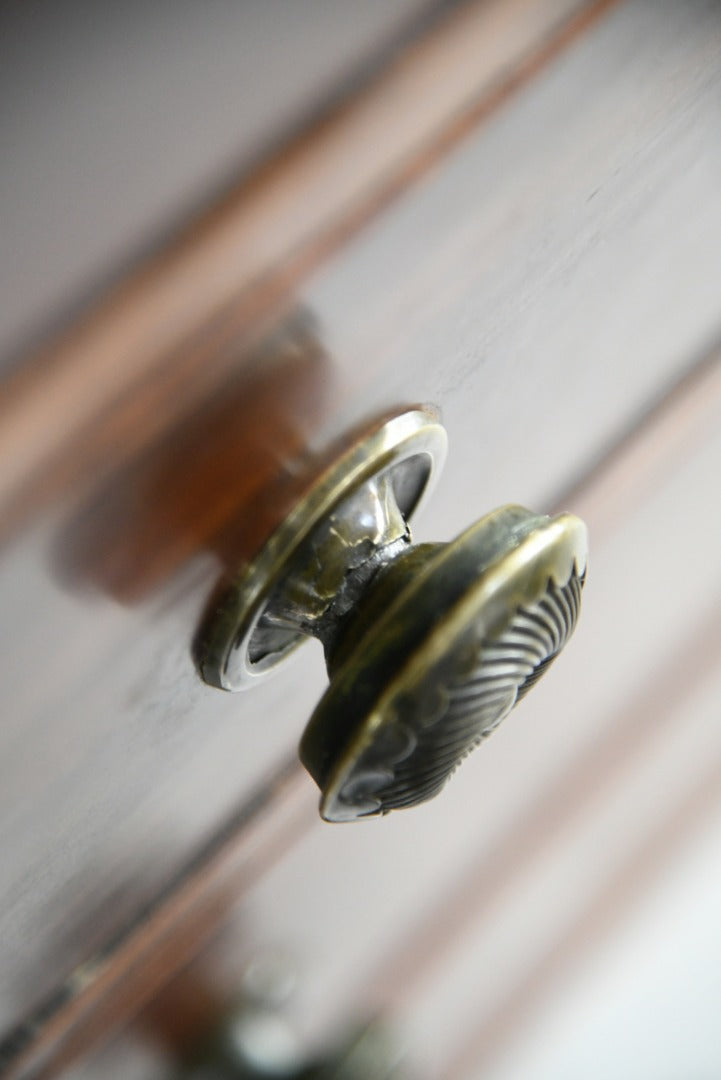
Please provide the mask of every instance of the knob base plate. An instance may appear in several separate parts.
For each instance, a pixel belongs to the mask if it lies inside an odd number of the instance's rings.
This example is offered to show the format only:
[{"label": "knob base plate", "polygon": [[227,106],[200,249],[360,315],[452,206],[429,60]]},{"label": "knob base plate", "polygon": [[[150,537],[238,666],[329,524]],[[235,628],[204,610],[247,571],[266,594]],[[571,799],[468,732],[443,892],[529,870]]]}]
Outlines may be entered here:
[{"label": "knob base plate", "polygon": [[205,618],[196,642],[196,659],[202,679],[209,684],[230,691],[242,690],[270,674],[310,633],[323,639],[332,634],[335,624],[354,600],[354,589],[360,592],[382,563],[395,557],[410,540],[408,521],[434,486],[446,457],[447,438],[436,409],[423,405],[382,421],[350,446],[320,475],[250,563],[243,567]]}]

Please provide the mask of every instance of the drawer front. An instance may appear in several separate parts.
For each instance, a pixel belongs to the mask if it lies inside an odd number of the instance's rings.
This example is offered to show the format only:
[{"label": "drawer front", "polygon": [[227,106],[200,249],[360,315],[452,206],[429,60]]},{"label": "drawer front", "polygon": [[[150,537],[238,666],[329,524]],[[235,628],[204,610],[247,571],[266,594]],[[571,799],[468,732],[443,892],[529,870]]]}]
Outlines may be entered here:
[{"label": "drawer front", "polygon": [[[290,942],[308,975],[295,1020],[309,1041],[320,1040],[355,1013],[387,1009],[415,1049],[418,1075],[471,1076],[504,1060],[510,1031],[544,1004],[546,972],[557,975],[558,1011],[614,898],[621,913],[654,881],[653,853],[669,864],[714,806],[715,740],[708,717],[717,687],[720,514],[712,493],[721,463],[721,390],[716,339],[721,328],[718,116],[721,20],[708,6],[628,3],[584,5],[475,5],[452,12],[381,86],[387,107],[401,107],[409,85],[431,97],[435,67],[476,33],[479,47],[507,61],[427,117],[400,159],[361,142],[368,111],[386,140],[390,123],[367,87],[338,128],[355,134],[363,190],[319,191],[308,236],[303,235],[303,176],[315,161],[324,184],[350,166],[335,129],[321,130],[158,263],[146,268],[60,341],[9,380],[4,430],[10,465],[4,484],[5,532],[0,570],[7,714],[0,737],[5,865],[0,888],[0,1018],[32,1066],[35,1005],[58,1025],[41,1050],[61,1062],[134,1011],[225,925],[224,937],[198,962],[225,994],[254,946]],[[420,540],[446,539],[499,503],[574,509],[589,522],[593,554],[583,618],[567,658],[434,804],[372,825],[334,829],[317,821],[317,790],[295,763],[295,743],[325,683],[321,651],[310,644],[269,683],[237,698],[203,686],[191,660],[194,634],[220,572],[251,557],[334,446],[371,419],[423,400],[439,405],[451,440],[448,468],[414,532]],[[298,232],[269,229],[267,252],[257,225],[275,206]],[[92,956],[103,958],[56,998],[53,989]],[[149,1051],[136,1030],[125,1045],[127,1068]]]}]

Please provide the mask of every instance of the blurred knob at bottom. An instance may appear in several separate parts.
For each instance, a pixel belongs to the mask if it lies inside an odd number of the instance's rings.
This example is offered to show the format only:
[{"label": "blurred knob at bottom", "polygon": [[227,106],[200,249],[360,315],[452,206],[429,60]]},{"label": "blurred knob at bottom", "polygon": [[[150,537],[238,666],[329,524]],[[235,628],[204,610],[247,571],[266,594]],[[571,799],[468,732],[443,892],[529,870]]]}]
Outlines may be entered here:
[{"label": "blurred knob at bottom", "polygon": [[270,953],[256,957],[244,973],[241,998],[222,1020],[216,1030],[204,1043],[182,1073],[182,1080],[410,1080],[403,1064],[403,1057],[387,1026],[377,1020],[357,1026],[319,1056],[308,1055],[284,1008],[294,988],[296,973],[287,957]]},{"label": "blurred knob at bottom", "polygon": [[586,571],[587,535],[584,523],[567,512],[551,518],[510,504],[485,515],[449,543],[412,545],[409,520],[433,485],[446,454],[446,435],[435,410],[425,406],[403,412],[373,427],[341,454],[314,483],[250,564],[243,567],[209,610],[198,638],[197,662],[204,681],[225,690],[239,690],[258,683],[309,635],[323,643],[330,684],[308,723],[300,744],[300,758],[321,789],[320,815],[329,822],[352,821],[415,805],[437,794],[463,758],[497,727],[555,660],[576,628]]}]

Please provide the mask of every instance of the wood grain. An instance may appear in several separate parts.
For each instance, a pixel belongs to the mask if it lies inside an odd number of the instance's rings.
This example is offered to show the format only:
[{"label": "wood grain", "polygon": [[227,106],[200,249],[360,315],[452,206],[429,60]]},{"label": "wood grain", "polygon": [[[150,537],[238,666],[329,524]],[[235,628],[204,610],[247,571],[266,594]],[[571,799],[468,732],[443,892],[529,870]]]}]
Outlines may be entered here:
[{"label": "wood grain", "polygon": [[[444,537],[497,503],[516,499],[542,509],[574,489],[579,503],[622,568],[629,550],[654,549],[655,533],[634,502],[692,453],[695,436],[717,427],[717,371],[710,359],[678,417],[673,410],[646,463],[626,441],[595,503],[576,488],[677,380],[718,337],[721,222],[718,199],[719,17],[701,3],[683,12],[630,3],[612,9],[596,4],[502,68],[501,86],[474,79],[476,98],[434,130],[435,156],[417,147],[399,173],[415,183],[384,187],[396,201],[361,200],[369,215],[344,215],[337,246],[300,247],[257,287],[264,300],[219,310],[242,278],[223,243],[169,253],[167,279],[158,263],[63,345],[44,371],[32,365],[8,391],[7,519],[14,505],[26,527],[4,549],[0,572],[4,603],[3,678],[11,710],[3,722],[0,799],[3,852],[0,1001],[4,1024],[20,1018],[71,970],[116,937],[156,898],[277,764],[285,762],[324,680],[317,654],[238,703],[199,685],[189,655],[194,628],[223,564],[246,554],[348,428],[399,405],[425,399],[442,405],[451,437],[451,458],[425,529],[430,540]],[[405,831],[434,835],[430,817],[389,824],[383,838],[314,829],[311,846],[296,845],[281,862],[284,889],[259,885],[250,903],[259,939],[287,932],[314,956],[306,1023],[329,1024],[354,1003],[338,991],[353,959],[329,945],[344,919],[319,926],[284,901],[304,890],[312,907],[317,881],[338,865],[338,897],[363,895],[369,866],[378,877],[397,865]],[[433,810],[450,860],[466,856],[463,776]],[[634,661],[646,671],[664,621],[648,577],[643,598],[651,606]],[[704,603],[704,566],[698,564],[676,600],[675,616],[695,621]],[[305,345],[298,350],[287,298],[301,277]],[[376,908],[365,929],[384,946],[395,933],[395,917]],[[66,1031],[76,1049],[83,1045],[84,1004]],[[619,694],[633,690],[633,674],[613,660]],[[601,718],[612,713],[603,685],[593,684]],[[631,509],[639,528],[620,533],[618,517]],[[509,743],[507,768],[528,759]],[[526,41],[523,20],[510,37],[487,42]],[[701,506],[699,490],[688,486],[688,510]],[[371,952],[360,957],[369,980],[376,970]],[[315,797],[309,783],[302,801],[309,815]],[[428,874],[442,879],[435,847]],[[585,688],[569,684],[568,700],[580,700]]]},{"label": "wood grain", "polygon": [[[358,896],[357,929],[366,950],[379,955],[379,967],[351,991],[367,1012],[391,1012],[416,1047],[423,1027],[433,1054],[453,1046],[457,1028],[441,1040],[440,1031],[448,1021],[432,1023],[438,976],[450,978],[455,951],[466,949],[475,927],[493,927],[493,910],[514,888],[520,888],[539,848],[567,841],[568,831],[594,815],[619,772],[640,773],[655,741],[672,737],[689,700],[717,669],[721,646],[718,610],[713,610],[671,654],[660,679],[654,674],[618,716],[601,713],[594,722],[594,738],[496,842],[496,854],[482,846],[475,862],[471,836],[444,870],[449,885],[440,884],[438,907],[430,906],[423,917],[407,918],[391,949],[367,942],[361,927],[367,907],[363,896]],[[74,990],[65,1002],[49,1002],[6,1042],[5,1053],[13,1056],[8,1076],[51,1077],[76,1057],[103,1043],[207,945],[195,966],[196,978],[214,967],[213,952],[221,948],[225,972],[239,971],[249,947],[241,926],[252,923],[253,892],[264,889],[261,880],[294,842],[310,866],[307,845],[322,844],[297,765],[289,763],[196,859],[101,959],[89,963],[70,980]],[[714,439],[721,416],[721,352],[717,349],[654,406],[640,425],[621,439],[578,485],[583,513],[593,525],[596,552],[623,530],[623,520],[664,485],[657,479],[687,472]],[[493,1014],[466,1046],[442,1066],[442,1075],[461,1075],[469,1057],[473,1066],[513,1032],[513,998],[504,1007],[504,1028]],[[713,791],[697,779],[698,758],[684,779],[689,795],[689,829],[704,811]],[[641,855],[653,864],[671,856],[670,840],[663,828]],[[355,856],[336,853],[331,877],[350,873]],[[515,994],[527,996],[547,977],[545,967]],[[569,945],[589,946],[585,922],[569,936]],[[215,974],[212,978],[215,996],[232,995],[233,987]],[[609,497],[622,477],[621,502],[609,512]],[[623,606],[611,588],[604,599],[609,609]],[[384,907],[398,883],[388,879],[383,889]],[[686,819],[673,812],[668,823],[677,833]],[[303,908],[298,916],[309,929],[316,919]],[[322,961],[311,959],[314,980],[322,976]],[[220,947],[212,945],[213,933],[226,924]],[[279,940],[289,933],[281,919],[274,930]],[[635,876],[627,898],[632,900],[641,886]],[[636,872],[640,863],[637,851],[629,864]],[[334,956],[349,945],[332,944]],[[605,903],[600,896],[591,901],[592,909]],[[267,945],[273,945],[272,931],[266,926]],[[28,1050],[21,1052],[23,1036],[29,1039]],[[578,695],[572,690],[565,693],[566,702]],[[162,995],[154,1011],[163,1012]]]},{"label": "wood grain", "polygon": [[368,82],[402,48],[442,18],[450,0],[366,0],[360,8],[347,0],[328,5],[313,0],[296,0],[281,11],[268,4],[213,4],[201,11],[190,1],[143,10],[131,6],[95,8],[91,18],[78,0],[36,8],[6,4],[0,16],[5,58],[0,73],[0,137],[5,148],[0,205],[5,257],[0,265],[0,374],[6,373],[22,351],[77,319],[143,258],[165,246],[174,234],[253,168]]},{"label": "wood grain", "polygon": [[[633,508],[594,543],[594,486],[589,482],[584,507],[593,541],[582,619],[565,659],[482,750],[465,764],[441,798],[411,816],[391,818],[381,828],[309,832],[243,901],[243,919],[260,941],[294,940],[304,962],[304,992],[297,1020],[309,1039],[318,1041],[359,1013],[391,1009],[399,1018],[424,1076],[445,1076],[460,1042],[483,1030],[490,1046],[495,1038],[495,1005],[518,994],[539,950],[574,924],[574,898],[592,900],[627,854],[631,864],[646,843],[657,849],[664,834],[662,806],[681,806],[699,788],[708,789],[707,767],[713,771],[719,748],[713,703],[717,698],[721,580],[716,552],[721,526],[718,508],[703,501],[721,462],[721,399],[716,398],[716,420],[681,460],[664,454],[663,427],[652,456],[664,461],[665,480],[650,489],[645,468],[635,473]],[[712,809],[706,798],[688,822],[689,831]],[[316,882],[321,875],[326,903],[318,915]],[[494,1054],[514,1038],[511,1025],[495,1044]],[[703,509],[704,527],[698,528],[697,509]],[[705,692],[703,707],[693,704]],[[639,896],[631,887],[628,903]]]},{"label": "wood grain", "polygon": [[28,1075],[38,1078],[56,1075],[94,1042],[103,1042],[116,1029],[122,1016],[132,1016],[191,959],[225,919],[227,912],[254,879],[263,874],[289,844],[311,825],[307,799],[303,799],[299,765],[294,755],[285,767],[263,780],[255,796],[244,802],[216,836],[149,906],[140,910],[131,924],[73,973],[63,985],[0,1044],[0,1074],[10,1077]]},{"label": "wood grain", "polygon": [[[542,6],[532,0],[515,0],[511,3],[477,3],[457,12],[428,38],[419,41],[357,99],[323,120],[316,131],[285,151],[170,248],[116,290],[86,320],[7,380],[0,406],[0,455],[5,463],[0,482],[0,498],[5,526],[69,480],[69,474],[88,467],[75,439],[112,402],[148,377],[206,324],[229,313],[233,337],[248,331],[248,325],[277,309],[310,273],[429,169],[609,7],[612,0],[558,0]],[[52,481],[56,455],[71,442],[71,459]]]},{"label": "wood grain", "polygon": [[[534,1008],[549,995],[550,988],[591,955],[600,942],[607,942],[646,893],[658,886],[658,879],[672,870],[679,856],[719,812],[721,780],[721,756],[707,752],[691,783],[663,809],[653,827],[625,854],[625,858],[582,910],[569,920],[563,931],[547,944],[547,952],[528,968],[524,977],[486,1022],[470,1034],[445,1065],[443,1075],[449,1078],[476,1078],[481,1070],[487,1074],[518,1037]],[[689,710],[687,701],[674,719],[680,727],[688,718]],[[717,701],[719,689],[718,683],[709,691]],[[715,1040],[715,1032],[704,1032],[706,1039]],[[719,650],[715,653],[714,666],[718,665]]]}]

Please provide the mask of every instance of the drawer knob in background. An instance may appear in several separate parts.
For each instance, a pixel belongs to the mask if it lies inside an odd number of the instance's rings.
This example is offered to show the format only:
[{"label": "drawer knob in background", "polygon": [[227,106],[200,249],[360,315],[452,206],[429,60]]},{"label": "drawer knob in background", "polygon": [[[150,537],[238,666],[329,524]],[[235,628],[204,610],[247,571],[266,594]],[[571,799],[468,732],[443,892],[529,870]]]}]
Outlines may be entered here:
[{"label": "drawer knob in background", "polygon": [[446,435],[433,408],[416,408],[388,419],[367,433],[329,467],[209,611],[197,639],[197,663],[206,683],[228,690],[240,690],[267,676],[307,635],[318,637],[324,646],[330,684],[309,721],[300,744],[300,758],[322,791],[320,813],[327,821],[350,821],[421,803],[435,795],[468,752],[493,731],[544,672],[566,644],[576,625],[586,568],[587,540],[585,524],[569,513],[549,518],[512,505],[492,511],[448,543],[412,544],[408,520],[431,488],[445,457]]},{"label": "drawer knob in background", "polygon": [[244,971],[240,988],[231,1005],[181,1055],[182,1065],[178,1080],[410,1080],[407,1054],[387,1023],[380,1016],[359,1018],[315,1052],[310,1052],[294,1021],[292,1002],[296,974],[288,958],[270,953],[254,957]]}]

